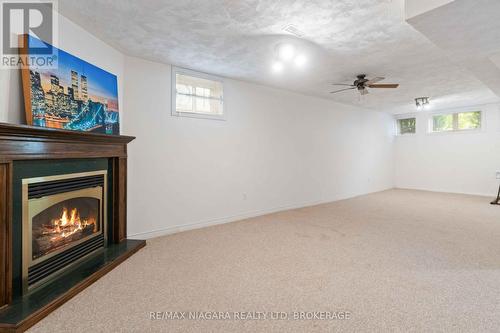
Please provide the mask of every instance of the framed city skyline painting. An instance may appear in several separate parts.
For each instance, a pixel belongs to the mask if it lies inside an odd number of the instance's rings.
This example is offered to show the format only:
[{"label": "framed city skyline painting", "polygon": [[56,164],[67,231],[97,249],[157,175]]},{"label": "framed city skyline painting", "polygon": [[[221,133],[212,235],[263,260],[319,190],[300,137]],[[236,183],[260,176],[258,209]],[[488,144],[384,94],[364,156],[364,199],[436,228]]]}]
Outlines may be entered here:
[{"label": "framed city skyline painting", "polygon": [[[34,126],[119,135],[120,131],[119,122],[119,112],[117,80],[116,76],[60,49],[56,49],[57,59],[57,66],[47,67],[23,66],[21,70],[27,123]],[[22,35],[24,48],[21,52],[29,57],[40,43],[46,43],[30,35]]]}]

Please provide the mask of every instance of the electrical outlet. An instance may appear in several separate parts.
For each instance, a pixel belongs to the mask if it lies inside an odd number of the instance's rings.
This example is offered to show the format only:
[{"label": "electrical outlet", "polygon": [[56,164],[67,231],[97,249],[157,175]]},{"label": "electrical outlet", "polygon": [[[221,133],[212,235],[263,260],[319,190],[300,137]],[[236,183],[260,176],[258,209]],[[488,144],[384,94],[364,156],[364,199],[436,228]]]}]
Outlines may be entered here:
[{"label": "electrical outlet", "polygon": [[247,194],[245,193],[243,193],[242,198],[243,200],[247,200]]},{"label": "electrical outlet", "polygon": [[499,180],[500,180],[500,171],[497,171],[496,174],[496,179]]}]

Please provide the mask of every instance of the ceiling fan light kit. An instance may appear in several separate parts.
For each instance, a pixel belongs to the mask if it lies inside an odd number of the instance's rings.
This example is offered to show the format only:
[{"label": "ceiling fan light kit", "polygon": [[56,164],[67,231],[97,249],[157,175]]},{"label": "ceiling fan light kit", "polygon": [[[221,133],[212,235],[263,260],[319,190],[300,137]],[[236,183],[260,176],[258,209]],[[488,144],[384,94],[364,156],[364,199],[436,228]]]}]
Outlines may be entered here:
[{"label": "ceiling fan light kit", "polygon": [[367,79],[365,74],[359,74],[353,84],[334,84],[332,85],[343,86],[349,87],[338,90],[329,93],[337,93],[349,90],[357,89],[361,95],[365,95],[369,94],[368,88],[374,88],[391,89],[398,88],[400,84],[378,84],[377,82],[381,81],[385,79],[384,77],[376,77],[372,79]]}]

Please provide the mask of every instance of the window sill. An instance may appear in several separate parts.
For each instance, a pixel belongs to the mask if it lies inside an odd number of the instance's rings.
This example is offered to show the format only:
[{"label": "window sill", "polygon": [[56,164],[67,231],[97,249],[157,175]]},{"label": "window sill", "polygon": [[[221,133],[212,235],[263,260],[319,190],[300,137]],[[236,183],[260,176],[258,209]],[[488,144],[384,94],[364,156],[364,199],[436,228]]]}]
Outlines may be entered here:
[{"label": "window sill", "polygon": [[176,112],[172,112],[172,116],[177,117],[193,118],[206,119],[224,121],[226,120],[226,116],[225,114],[219,115],[215,115],[199,113],[182,112],[178,112],[174,111]]},{"label": "window sill", "polygon": [[483,129],[470,129],[468,130],[458,130],[440,131],[436,132],[432,131],[428,131],[427,134],[430,135],[441,135],[460,134],[468,134],[466,133],[474,134],[478,134],[485,133],[485,130]]}]

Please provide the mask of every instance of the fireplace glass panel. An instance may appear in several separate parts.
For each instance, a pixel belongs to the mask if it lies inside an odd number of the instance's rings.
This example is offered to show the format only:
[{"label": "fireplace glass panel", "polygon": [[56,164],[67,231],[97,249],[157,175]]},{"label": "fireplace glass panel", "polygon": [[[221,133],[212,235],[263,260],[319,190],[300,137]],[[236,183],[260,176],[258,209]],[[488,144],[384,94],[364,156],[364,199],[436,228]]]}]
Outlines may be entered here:
[{"label": "fireplace glass panel", "polygon": [[32,260],[42,257],[81,240],[86,239],[93,235],[101,232],[100,227],[99,215],[100,200],[92,197],[79,197],[62,201],[43,210],[32,218]]}]

